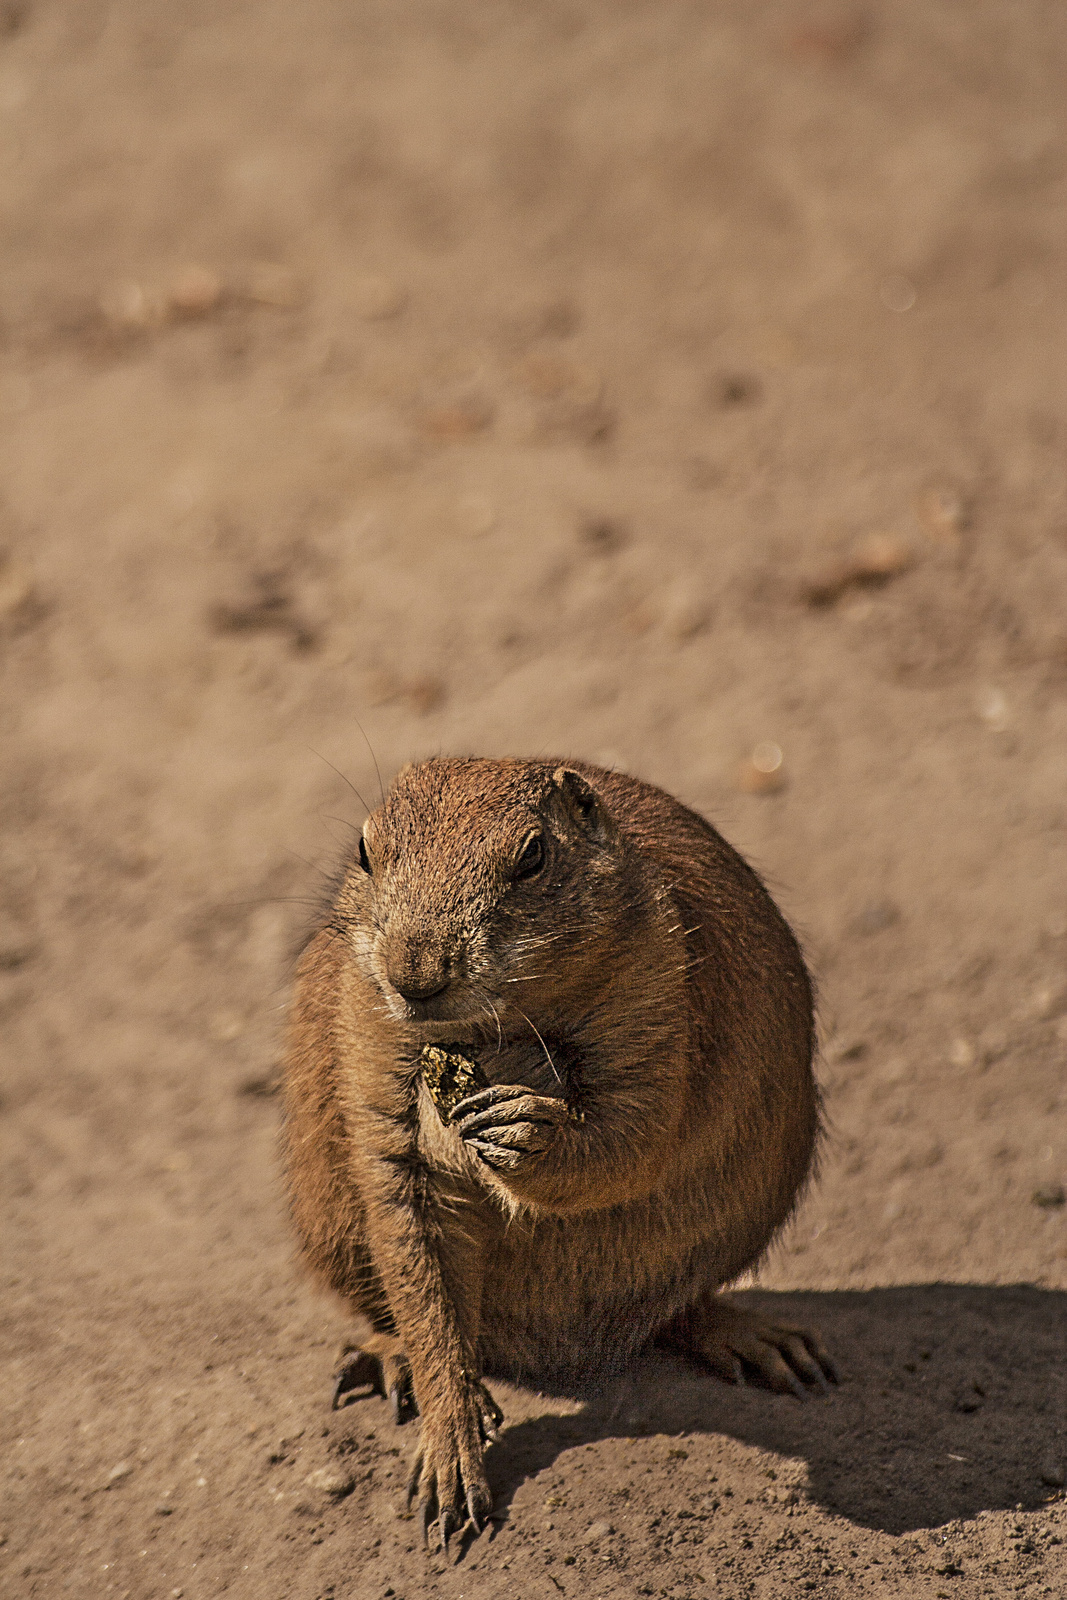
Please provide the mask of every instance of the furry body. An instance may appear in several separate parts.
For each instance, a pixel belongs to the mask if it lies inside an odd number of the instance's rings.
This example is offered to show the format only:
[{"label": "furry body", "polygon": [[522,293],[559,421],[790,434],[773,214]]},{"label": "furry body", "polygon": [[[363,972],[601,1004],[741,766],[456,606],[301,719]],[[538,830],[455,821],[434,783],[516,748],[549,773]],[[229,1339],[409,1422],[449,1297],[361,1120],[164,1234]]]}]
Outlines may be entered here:
[{"label": "furry body", "polygon": [[[494,1426],[480,1372],[549,1384],[586,1383],[618,1367],[656,1335],[672,1338],[728,1376],[739,1355],[777,1379],[813,1378],[793,1330],[731,1340],[722,1331],[743,1315],[715,1301],[715,1291],[757,1260],[789,1214],[811,1168],[819,1126],[811,987],[797,943],[757,876],[709,824],[659,789],[583,763],[438,760],[405,769],[367,828],[322,927],[312,936],[299,965],[286,1082],[286,1162],[293,1213],[307,1261],[361,1318],[361,1343],[398,1382],[408,1361],[424,1430],[417,1477],[445,1536],[461,1517],[463,1490],[476,1521],[482,1504],[481,1442]],[[473,1055],[490,1083],[444,1124],[419,1076],[417,1055],[429,1043]]]}]

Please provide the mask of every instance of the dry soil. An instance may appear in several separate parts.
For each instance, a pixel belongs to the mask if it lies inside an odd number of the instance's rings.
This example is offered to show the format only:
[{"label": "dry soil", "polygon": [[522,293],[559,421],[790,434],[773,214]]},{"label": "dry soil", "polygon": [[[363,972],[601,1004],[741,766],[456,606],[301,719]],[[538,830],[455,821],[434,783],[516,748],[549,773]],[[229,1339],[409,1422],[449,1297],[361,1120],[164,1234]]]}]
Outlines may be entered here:
[{"label": "dry soil", "polygon": [[[7,0],[0,6],[2,890],[0,940],[8,1184],[3,1239],[2,1593],[132,1600],[453,1600],[1035,1595],[1067,1594],[1064,1065],[1067,1054],[1067,507],[1065,503],[1067,10],[1058,0],[887,0],[858,9],[756,0]],[[415,1429],[395,1430],[379,1400],[327,1411],[330,1367],[345,1319],[298,1275],[279,1191],[273,1082],[289,952],[318,879],[378,786],[362,725],[384,775],[424,752],[563,753],[633,769],[706,812],[765,872],[804,938],[821,986],[830,1133],[821,1178],[747,1294],[822,1328],[846,1375],[832,1402],[801,1405],[657,1357],[590,1402],[499,1389],[509,1427],[489,1458],[500,1518],[454,1569],[419,1551],[400,1496]],[[331,1497],[319,1470],[353,1486]]]}]

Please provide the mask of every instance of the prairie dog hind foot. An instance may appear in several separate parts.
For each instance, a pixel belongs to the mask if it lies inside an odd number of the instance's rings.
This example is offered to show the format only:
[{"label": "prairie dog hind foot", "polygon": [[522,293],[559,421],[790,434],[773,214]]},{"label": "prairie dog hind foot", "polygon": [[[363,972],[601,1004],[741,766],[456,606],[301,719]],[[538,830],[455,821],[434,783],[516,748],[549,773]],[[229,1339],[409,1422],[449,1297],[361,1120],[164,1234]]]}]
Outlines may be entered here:
[{"label": "prairie dog hind foot", "polygon": [[829,1385],[840,1383],[840,1374],[817,1332],[796,1326],[775,1323],[759,1314],[742,1308],[719,1295],[706,1295],[671,1321],[657,1336],[657,1343],[696,1360],[729,1384],[743,1383],[749,1375],[776,1393],[789,1393],[803,1400],[813,1393],[829,1395]]},{"label": "prairie dog hind foot", "polygon": [[367,1386],[371,1392],[389,1400],[395,1424],[402,1425],[418,1414],[410,1366],[399,1337],[385,1333],[372,1333],[358,1340],[348,1339],[342,1345],[334,1373],[331,1410],[339,1409],[355,1398],[354,1391]]}]

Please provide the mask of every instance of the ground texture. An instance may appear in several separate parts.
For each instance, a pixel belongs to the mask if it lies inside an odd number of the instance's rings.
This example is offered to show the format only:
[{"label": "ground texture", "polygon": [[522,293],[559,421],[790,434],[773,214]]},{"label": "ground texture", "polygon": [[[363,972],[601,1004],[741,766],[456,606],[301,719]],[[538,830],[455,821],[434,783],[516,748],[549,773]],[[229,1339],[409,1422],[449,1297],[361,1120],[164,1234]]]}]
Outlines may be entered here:
[{"label": "ground texture", "polygon": [[[4,1243],[0,1586],[6,1596],[281,1600],[933,1596],[1067,1594],[1065,1085],[1067,966],[1066,10],[1054,0],[890,0],[861,9],[756,0],[406,0],[7,0],[0,8],[0,523],[2,1123],[9,1157]],[[799,1404],[656,1357],[594,1401],[551,1400],[499,1386],[509,1426],[489,1457],[500,1519],[454,1568],[418,1550],[400,1495],[413,1440],[375,1399],[328,1412],[329,1373],[344,1317],[298,1275],[278,1189],[274,1077],[290,947],[326,863],[378,784],[359,719],[385,773],[428,751],[571,754],[637,771],[703,810],[763,869],[803,936],[821,986],[828,1135],[821,1178],[747,1295],[820,1326],[846,1376],[832,1402]]]}]

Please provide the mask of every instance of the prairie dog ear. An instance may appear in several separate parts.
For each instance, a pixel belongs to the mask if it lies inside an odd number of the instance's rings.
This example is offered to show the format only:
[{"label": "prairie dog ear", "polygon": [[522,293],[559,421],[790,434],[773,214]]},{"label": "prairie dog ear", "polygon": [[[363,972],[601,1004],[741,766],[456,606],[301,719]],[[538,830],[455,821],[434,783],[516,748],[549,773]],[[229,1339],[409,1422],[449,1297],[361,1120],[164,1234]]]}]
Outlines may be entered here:
[{"label": "prairie dog ear", "polygon": [[600,844],[609,845],[617,839],[617,833],[613,820],[593,788],[581,775],[572,769],[561,767],[552,772],[553,782],[572,820],[586,833]]}]

